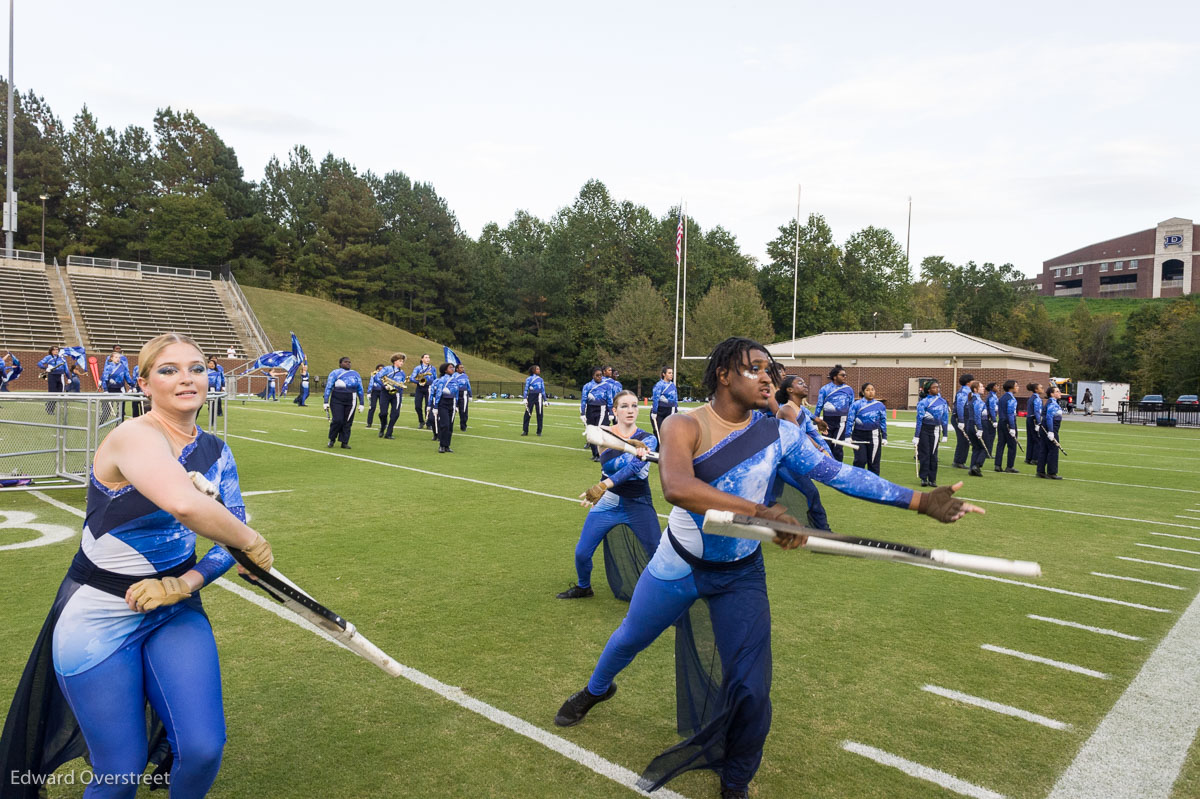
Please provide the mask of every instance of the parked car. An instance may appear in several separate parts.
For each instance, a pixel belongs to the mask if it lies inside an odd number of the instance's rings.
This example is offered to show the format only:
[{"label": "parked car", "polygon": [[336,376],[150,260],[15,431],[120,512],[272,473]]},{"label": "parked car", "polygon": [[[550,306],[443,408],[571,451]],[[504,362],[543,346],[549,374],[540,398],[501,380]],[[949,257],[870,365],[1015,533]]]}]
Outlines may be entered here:
[{"label": "parked car", "polygon": [[1139,409],[1146,410],[1155,410],[1160,409],[1164,403],[1164,399],[1163,395],[1157,394],[1149,394],[1142,397],[1138,404]]},{"label": "parked car", "polygon": [[1178,397],[1176,401],[1177,404],[1189,404],[1195,406],[1200,406],[1200,397],[1196,394],[1185,394]]}]

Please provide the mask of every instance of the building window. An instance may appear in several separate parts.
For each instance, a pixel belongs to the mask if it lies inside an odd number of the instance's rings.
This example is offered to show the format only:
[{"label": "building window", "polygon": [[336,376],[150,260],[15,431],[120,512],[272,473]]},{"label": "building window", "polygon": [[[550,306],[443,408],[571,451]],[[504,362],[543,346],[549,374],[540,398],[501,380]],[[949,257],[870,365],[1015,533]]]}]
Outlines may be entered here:
[{"label": "building window", "polygon": [[1129,261],[1129,270],[1134,271],[1132,270],[1137,270],[1138,266],[1138,260],[1134,259]]},{"label": "building window", "polygon": [[[1099,269],[1100,272],[1108,272],[1108,263],[1101,263]],[[1117,262],[1118,266],[1121,262]]]},{"label": "building window", "polygon": [[1120,261],[1116,261],[1114,265],[1114,271],[1122,271],[1124,266],[1124,262]]},{"label": "building window", "polygon": [[1043,285],[1041,283],[1037,283],[1036,286],[1036,290],[1040,290],[1039,291],[1043,288]]},{"label": "building window", "polygon": [[1054,276],[1056,279],[1061,277],[1061,274],[1062,270],[1060,269],[1055,269],[1054,272]]}]

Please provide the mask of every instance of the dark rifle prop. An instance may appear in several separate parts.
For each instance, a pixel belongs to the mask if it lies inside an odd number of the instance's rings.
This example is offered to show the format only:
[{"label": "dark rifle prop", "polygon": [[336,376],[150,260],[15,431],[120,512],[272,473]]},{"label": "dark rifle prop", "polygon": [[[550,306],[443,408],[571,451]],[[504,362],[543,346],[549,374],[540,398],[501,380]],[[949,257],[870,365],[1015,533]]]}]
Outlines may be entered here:
[{"label": "dark rifle prop", "polygon": [[807,536],[804,548],[815,552],[871,559],[896,561],[1026,577],[1041,577],[1041,569],[1038,563],[954,552],[938,549],[926,549],[903,544],[839,534],[728,511],[707,510],[702,528],[705,533],[733,536],[774,543],[778,533]]}]

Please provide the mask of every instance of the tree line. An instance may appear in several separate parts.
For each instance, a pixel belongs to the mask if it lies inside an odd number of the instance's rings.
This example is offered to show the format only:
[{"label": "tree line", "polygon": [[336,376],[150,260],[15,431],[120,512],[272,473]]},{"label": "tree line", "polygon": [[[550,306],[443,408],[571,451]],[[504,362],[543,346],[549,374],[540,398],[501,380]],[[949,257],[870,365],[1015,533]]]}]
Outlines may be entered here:
[{"label": "tree line", "polygon": [[[45,194],[46,258],[86,255],[172,265],[230,265],[239,282],[325,298],[424,336],[523,370],[534,362],[564,377],[584,379],[591,364],[614,360],[628,378],[654,380],[673,352],[678,207],[656,214],[644,206],[613,197],[599,180],[588,181],[573,200],[545,220],[519,209],[507,223],[487,223],[477,239],[464,234],[449,204],[433,187],[397,171],[379,175],[331,154],[318,159],[302,144],[268,161],[261,182],[247,181],[234,150],[190,110],[158,109],[150,127],[104,128],[86,106],[66,126],[41,96],[16,91],[14,183],[20,197],[17,248],[41,250],[41,195]],[[1060,369],[1080,378],[1132,379],[1166,392],[1195,380],[1197,305],[1188,299],[1169,310],[1137,310],[1120,336],[1116,320],[1079,316],[1066,325],[1052,323],[1041,300],[1017,290],[1018,273],[1010,264],[954,264],[941,257],[924,258],[913,276],[904,248],[887,229],[869,226],[838,243],[826,220],[816,213],[782,223],[762,263],[743,252],[735,237],[720,225],[687,219],[686,353],[700,356],[731,332],[771,341],[791,337],[794,279],[797,285],[796,336],[841,329],[949,327],[1060,357]],[[680,378],[696,380],[701,361],[685,361]],[[1176,354],[1194,364],[1180,368]]]}]

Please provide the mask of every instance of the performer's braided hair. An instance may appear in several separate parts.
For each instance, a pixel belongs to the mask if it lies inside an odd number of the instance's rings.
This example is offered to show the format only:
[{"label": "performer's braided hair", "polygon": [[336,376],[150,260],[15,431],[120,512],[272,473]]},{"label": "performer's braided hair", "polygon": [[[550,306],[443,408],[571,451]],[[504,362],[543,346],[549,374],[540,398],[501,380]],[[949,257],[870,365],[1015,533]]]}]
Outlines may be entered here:
[{"label": "performer's braided hair", "polygon": [[740,370],[749,358],[750,351],[757,350],[766,353],[770,362],[773,375],[778,373],[777,364],[765,346],[751,339],[740,337],[730,337],[718,344],[710,354],[702,382],[706,395],[710,398],[715,394],[718,383],[717,370],[722,368],[732,372]]}]

